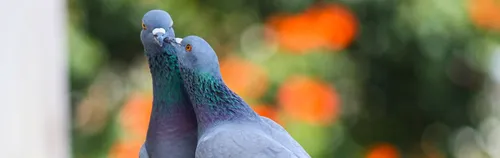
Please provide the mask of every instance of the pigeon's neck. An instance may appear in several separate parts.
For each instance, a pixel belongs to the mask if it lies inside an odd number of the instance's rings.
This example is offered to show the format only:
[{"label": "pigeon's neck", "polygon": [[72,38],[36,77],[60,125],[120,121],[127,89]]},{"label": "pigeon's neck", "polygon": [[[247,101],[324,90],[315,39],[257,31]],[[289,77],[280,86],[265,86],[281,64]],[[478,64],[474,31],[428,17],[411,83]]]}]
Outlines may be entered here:
[{"label": "pigeon's neck", "polygon": [[237,94],[230,90],[219,76],[215,77],[211,74],[204,74],[194,73],[191,70],[183,69],[182,73],[188,95],[189,95],[195,111],[198,123],[198,128],[200,132],[216,124],[223,123],[227,121],[252,120],[255,120],[258,116]]},{"label": "pigeon's neck", "polygon": [[159,53],[157,54],[148,56],[148,60],[153,82],[153,104],[148,131],[148,139],[159,139],[167,137],[182,137],[183,134],[188,134],[193,131],[196,131],[196,121],[193,110],[186,92],[185,92],[178,68],[177,60],[176,56],[165,54],[167,53]]},{"label": "pigeon's neck", "polygon": [[186,96],[185,92],[178,67],[176,56],[172,55],[164,54],[158,54],[153,56],[148,57],[150,71],[152,76],[154,100],[153,111],[168,112],[172,109],[178,104],[184,104],[190,102]]}]

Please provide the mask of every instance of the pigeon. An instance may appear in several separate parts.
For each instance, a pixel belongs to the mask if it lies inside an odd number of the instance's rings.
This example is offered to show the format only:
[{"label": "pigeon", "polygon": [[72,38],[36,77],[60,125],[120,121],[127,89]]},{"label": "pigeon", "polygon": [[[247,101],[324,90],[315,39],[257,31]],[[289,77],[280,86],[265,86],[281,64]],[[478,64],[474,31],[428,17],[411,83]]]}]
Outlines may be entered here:
[{"label": "pigeon", "polygon": [[218,58],[215,52],[209,44],[203,38],[196,36],[187,36],[179,42],[170,42],[170,45],[174,46],[177,54],[181,76],[195,112],[198,125],[198,141],[195,153],[195,158],[305,158],[309,158],[309,155],[297,141],[293,139],[289,133],[282,127],[278,124],[270,119],[259,115],[239,96],[227,87],[222,78],[220,72]]},{"label": "pigeon", "polygon": [[177,58],[170,46],[166,46],[164,41],[175,41],[175,34],[173,28],[173,21],[168,13],[162,10],[151,10],[144,15],[142,21],[141,39],[148,62],[153,84],[153,104],[145,142],[140,148],[139,157],[142,158],[194,158],[197,141],[197,124],[194,111],[183,85],[178,67]]}]

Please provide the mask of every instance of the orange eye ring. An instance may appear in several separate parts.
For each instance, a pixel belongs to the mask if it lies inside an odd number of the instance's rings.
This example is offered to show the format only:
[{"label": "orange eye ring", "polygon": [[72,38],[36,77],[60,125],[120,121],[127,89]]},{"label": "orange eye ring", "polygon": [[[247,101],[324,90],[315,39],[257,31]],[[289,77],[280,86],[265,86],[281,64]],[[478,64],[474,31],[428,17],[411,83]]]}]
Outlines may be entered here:
[{"label": "orange eye ring", "polygon": [[187,44],[185,48],[185,49],[187,52],[191,52],[192,48],[193,47],[189,44]]},{"label": "orange eye ring", "polygon": [[146,26],[143,22],[142,24],[142,29],[145,30],[148,28]]}]

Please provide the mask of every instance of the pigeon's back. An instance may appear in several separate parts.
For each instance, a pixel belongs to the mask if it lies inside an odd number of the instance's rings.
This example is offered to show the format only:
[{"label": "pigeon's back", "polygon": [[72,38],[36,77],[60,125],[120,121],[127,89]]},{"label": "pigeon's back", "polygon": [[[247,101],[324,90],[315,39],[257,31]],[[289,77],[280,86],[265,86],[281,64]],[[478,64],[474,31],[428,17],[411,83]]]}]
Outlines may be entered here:
[{"label": "pigeon's back", "polygon": [[139,158],[149,158],[149,156],[146,149],[145,145],[143,144],[140,149],[139,156]]},{"label": "pigeon's back", "polygon": [[279,142],[285,147],[290,150],[299,157],[310,157],[309,155],[297,141],[281,126],[272,120],[266,117],[261,116],[262,124],[264,131],[265,132],[276,141]]},{"label": "pigeon's back", "polygon": [[[236,157],[241,158],[297,158],[310,157],[302,153],[303,149],[296,151],[292,151],[298,149],[294,148],[289,148],[286,146],[296,146],[294,145],[284,145],[268,133],[273,129],[266,125],[262,126],[262,123],[227,123],[229,124],[219,125],[204,132],[199,139],[196,154],[196,158],[232,158]],[[279,131],[275,131],[274,135],[279,135]],[[283,140],[282,138],[278,138]]]}]

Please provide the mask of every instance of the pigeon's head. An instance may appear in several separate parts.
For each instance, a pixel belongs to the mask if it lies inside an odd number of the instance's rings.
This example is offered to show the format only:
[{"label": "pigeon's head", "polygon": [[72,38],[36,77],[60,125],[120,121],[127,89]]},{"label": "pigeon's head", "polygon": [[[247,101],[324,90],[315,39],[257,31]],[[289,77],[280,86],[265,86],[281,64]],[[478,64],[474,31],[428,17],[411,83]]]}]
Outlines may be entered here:
[{"label": "pigeon's head", "polygon": [[[158,48],[162,47],[164,42],[174,41],[175,35],[173,28],[173,21],[170,15],[166,11],[160,10],[152,10],[143,15],[142,21],[141,40],[146,50]],[[151,53],[153,52],[148,52]]]},{"label": "pigeon's head", "polygon": [[202,38],[197,36],[188,36],[180,40],[176,39],[179,44],[172,44],[177,47],[176,51],[179,62],[179,64],[181,71],[186,70],[191,71],[198,74],[208,74],[214,77],[220,77],[220,74],[218,58],[215,52],[212,48],[209,43]]}]

